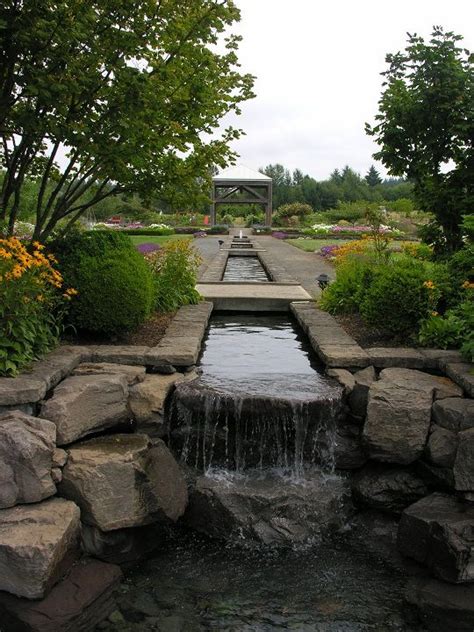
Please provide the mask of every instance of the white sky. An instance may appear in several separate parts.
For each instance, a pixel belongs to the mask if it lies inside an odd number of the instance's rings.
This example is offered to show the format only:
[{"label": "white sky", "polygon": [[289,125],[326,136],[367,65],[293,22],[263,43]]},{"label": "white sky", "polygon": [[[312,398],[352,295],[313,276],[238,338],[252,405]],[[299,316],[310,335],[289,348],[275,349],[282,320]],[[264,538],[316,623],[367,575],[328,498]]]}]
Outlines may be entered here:
[{"label": "white sky", "polygon": [[[255,169],[270,163],[281,163],[291,169],[298,167],[317,179],[326,179],[334,168],[348,164],[364,176],[370,166],[376,146],[363,130],[365,122],[373,122],[381,89],[381,72],[386,68],[385,55],[406,48],[406,31],[428,37],[434,24],[464,36],[464,46],[474,52],[474,0],[400,0],[393,2],[370,0],[325,0],[235,0],[242,13],[241,22],[231,30],[243,36],[239,54],[242,70],[258,76],[255,85],[256,98],[243,104],[241,117],[229,116],[223,122],[245,129],[246,135],[232,145],[240,155],[239,162]],[[386,173],[380,165],[376,165],[382,173]]]}]

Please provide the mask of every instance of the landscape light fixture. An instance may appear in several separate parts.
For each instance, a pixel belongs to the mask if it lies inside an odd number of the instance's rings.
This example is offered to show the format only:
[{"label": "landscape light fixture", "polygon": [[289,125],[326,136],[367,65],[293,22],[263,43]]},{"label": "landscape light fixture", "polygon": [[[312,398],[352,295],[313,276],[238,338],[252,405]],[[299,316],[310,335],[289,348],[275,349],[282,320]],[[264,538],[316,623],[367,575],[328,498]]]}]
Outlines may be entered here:
[{"label": "landscape light fixture", "polygon": [[328,275],[323,273],[318,276],[316,280],[317,280],[318,284],[322,291],[323,291],[328,287],[330,280]]},{"label": "landscape light fixture", "polygon": [[218,240],[219,248],[221,248],[223,246],[224,242],[223,240]]}]

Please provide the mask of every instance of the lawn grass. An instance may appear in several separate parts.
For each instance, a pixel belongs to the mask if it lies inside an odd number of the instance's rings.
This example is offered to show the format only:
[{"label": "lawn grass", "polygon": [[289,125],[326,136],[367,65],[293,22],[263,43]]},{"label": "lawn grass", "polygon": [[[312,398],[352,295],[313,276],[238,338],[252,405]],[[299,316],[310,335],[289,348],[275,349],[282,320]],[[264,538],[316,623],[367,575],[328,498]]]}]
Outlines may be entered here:
[{"label": "lawn grass", "polygon": [[299,238],[295,239],[290,239],[286,240],[286,242],[304,251],[309,252],[319,251],[322,247],[335,244],[341,245],[346,243],[351,240],[337,239],[310,239]]},{"label": "lawn grass", "polygon": [[131,235],[130,237],[134,244],[137,245],[144,243],[154,243],[162,245],[170,241],[186,239],[187,240],[192,239],[192,235],[170,235],[166,236],[146,235]]}]

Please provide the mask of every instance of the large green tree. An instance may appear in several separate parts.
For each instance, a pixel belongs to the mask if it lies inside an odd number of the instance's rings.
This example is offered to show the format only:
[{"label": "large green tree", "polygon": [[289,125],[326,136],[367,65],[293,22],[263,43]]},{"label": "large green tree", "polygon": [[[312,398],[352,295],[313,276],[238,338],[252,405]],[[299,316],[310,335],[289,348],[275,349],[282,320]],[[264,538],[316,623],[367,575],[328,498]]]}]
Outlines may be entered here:
[{"label": "large green tree", "polygon": [[381,148],[374,156],[384,164],[391,174],[406,177],[413,181],[415,194],[419,207],[423,210],[433,212],[440,231],[442,248],[447,254],[462,246],[462,215],[473,212],[474,202],[474,58],[468,51],[460,46],[461,36],[445,31],[440,27],[434,27],[431,39],[427,41],[416,35],[408,35],[408,44],[405,51],[387,55],[388,70],[383,73],[385,80],[375,126],[366,125],[367,134],[373,135]]},{"label": "large green tree", "polygon": [[46,239],[60,220],[66,226],[99,201],[120,193],[188,198],[202,190],[214,163],[224,167],[233,157],[228,141],[239,137],[241,130],[228,128],[216,136],[216,130],[223,116],[230,111],[239,111],[239,104],[252,96],[253,77],[239,72],[236,52],[239,39],[227,31],[241,15],[231,0],[7,0],[0,5],[0,156],[4,171],[0,195],[0,221],[7,221],[10,233],[19,212],[26,179],[35,178],[39,184],[35,207],[36,221],[35,238]]}]

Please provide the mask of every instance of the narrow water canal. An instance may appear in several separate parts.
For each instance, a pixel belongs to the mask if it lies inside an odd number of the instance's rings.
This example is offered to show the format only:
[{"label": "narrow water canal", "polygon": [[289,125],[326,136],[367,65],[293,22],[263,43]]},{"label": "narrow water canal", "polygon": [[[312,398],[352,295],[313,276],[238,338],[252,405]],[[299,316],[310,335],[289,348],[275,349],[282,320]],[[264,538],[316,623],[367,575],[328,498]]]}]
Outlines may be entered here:
[{"label": "narrow water canal", "polygon": [[227,282],[269,282],[270,278],[261,263],[257,256],[237,256],[233,255],[228,257],[225,271],[223,276],[222,281]]}]

